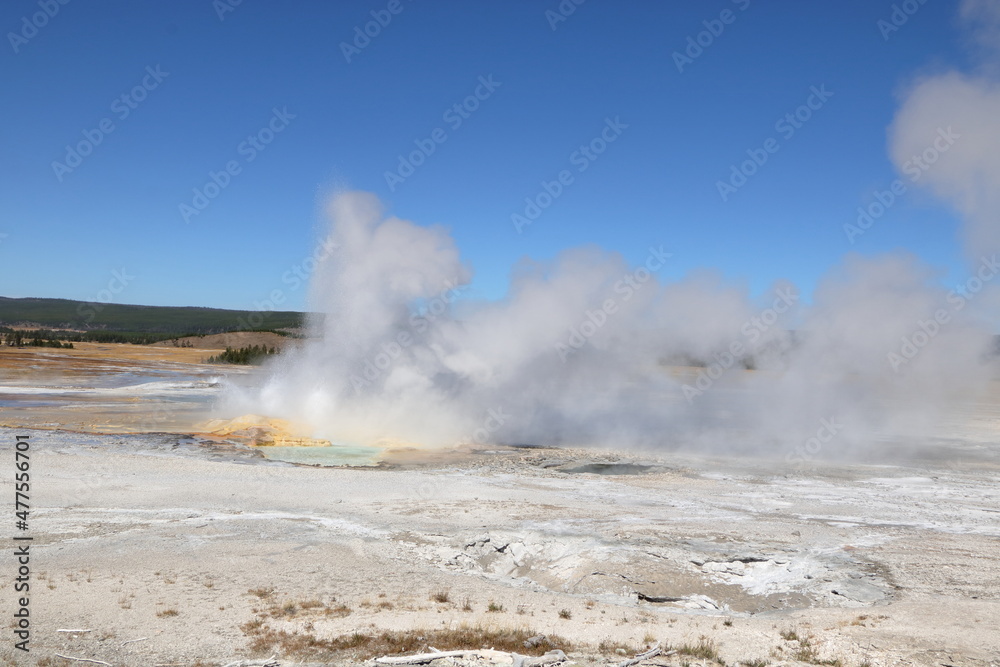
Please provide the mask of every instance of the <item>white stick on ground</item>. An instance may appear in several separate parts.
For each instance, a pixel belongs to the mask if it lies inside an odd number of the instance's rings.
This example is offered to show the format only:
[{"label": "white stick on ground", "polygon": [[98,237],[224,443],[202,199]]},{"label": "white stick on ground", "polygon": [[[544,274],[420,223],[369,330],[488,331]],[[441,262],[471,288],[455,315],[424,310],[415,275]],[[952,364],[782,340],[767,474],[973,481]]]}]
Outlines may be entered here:
[{"label": "white stick on ground", "polygon": [[661,648],[658,645],[648,651],[626,660],[619,663],[617,667],[630,667],[646,659],[660,655],[669,656],[675,654],[677,650],[672,650],[662,654]]},{"label": "white stick on ground", "polygon": [[92,632],[92,629],[57,629],[56,632],[69,633],[81,633]]},{"label": "white stick on ground", "polygon": [[105,665],[111,667],[111,663],[106,662],[102,661],[84,658],[79,658],[68,656],[66,656],[56,653],[55,656],[68,660],[75,661],[91,663]]},{"label": "white stick on ground", "polygon": [[464,658],[474,656],[492,658],[503,656],[512,660],[512,667],[537,667],[567,661],[566,655],[560,650],[551,651],[541,656],[532,657],[490,649],[481,650],[461,650],[418,654],[407,656],[384,656],[375,660],[376,664],[391,665],[407,665],[420,664],[443,658],[454,657]]},{"label": "white stick on ground", "polygon": [[148,637],[144,637],[136,639],[130,640],[129,640],[122,642],[121,646],[123,647],[128,644],[142,641],[147,640],[150,638]]},{"label": "white stick on ground", "polygon": [[546,665],[551,665],[569,660],[563,650],[555,649],[540,656],[533,657],[512,653],[513,662],[511,667],[543,667]]},{"label": "white stick on ground", "polygon": [[432,653],[417,654],[409,656],[402,656],[392,657],[386,656],[376,659],[375,662],[379,664],[395,665],[418,664],[446,657],[464,657],[477,654],[479,651],[471,650],[461,650],[457,651],[452,651]]}]

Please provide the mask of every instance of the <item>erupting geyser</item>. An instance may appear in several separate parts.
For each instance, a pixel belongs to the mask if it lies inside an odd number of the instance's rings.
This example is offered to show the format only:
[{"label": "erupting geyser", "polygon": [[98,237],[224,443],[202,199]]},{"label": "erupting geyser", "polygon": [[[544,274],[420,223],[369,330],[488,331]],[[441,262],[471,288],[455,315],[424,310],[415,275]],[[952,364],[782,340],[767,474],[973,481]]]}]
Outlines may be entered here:
[{"label": "erupting geyser", "polygon": [[471,442],[663,447],[687,446],[797,458],[848,452],[882,439],[927,433],[953,402],[981,388],[990,374],[985,360],[993,340],[965,299],[935,285],[933,273],[912,257],[898,254],[872,259],[850,254],[820,285],[807,306],[792,286],[781,284],[755,300],[743,289],[707,272],[676,282],[661,282],[656,273],[670,255],[662,246],[652,247],[645,262],[633,268],[617,254],[590,247],[568,250],[549,263],[522,260],[513,270],[508,296],[497,302],[473,302],[461,296],[471,277],[447,231],[385,216],[373,194],[349,192],[334,197],[328,208],[331,226],[311,288],[311,311],[323,314],[311,323],[310,339],[272,363],[265,385],[252,392],[230,391],[227,407],[308,424],[314,436],[351,444],[411,443],[442,446]]}]

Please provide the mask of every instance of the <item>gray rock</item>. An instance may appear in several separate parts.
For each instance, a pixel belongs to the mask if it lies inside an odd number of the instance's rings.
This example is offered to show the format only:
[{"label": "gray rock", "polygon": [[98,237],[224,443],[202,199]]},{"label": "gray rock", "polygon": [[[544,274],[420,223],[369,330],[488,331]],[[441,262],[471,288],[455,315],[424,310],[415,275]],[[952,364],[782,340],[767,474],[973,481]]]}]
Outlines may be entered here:
[{"label": "gray rock", "polygon": [[870,604],[884,600],[886,596],[883,590],[875,586],[865,582],[856,580],[844,580],[834,584],[831,589],[832,593],[858,602]]}]

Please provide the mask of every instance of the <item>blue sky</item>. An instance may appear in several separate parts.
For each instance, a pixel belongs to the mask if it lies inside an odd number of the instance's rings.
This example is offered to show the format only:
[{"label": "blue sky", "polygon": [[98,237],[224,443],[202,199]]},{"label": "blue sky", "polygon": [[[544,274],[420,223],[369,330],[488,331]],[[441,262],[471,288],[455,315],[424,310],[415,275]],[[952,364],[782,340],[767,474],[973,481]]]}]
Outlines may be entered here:
[{"label": "blue sky", "polygon": [[[0,133],[0,295],[95,299],[123,268],[130,278],[114,299],[122,303],[252,308],[280,288],[288,309],[304,309],[306,290],[281,279],[310,256],[322,225],[321,203],[338,187],[373,191],[399,217],[448,226],[475,274],[473,295],[501,297],[512,265],[525,255],[544,260],[569,247],[595,243],[639,263],[650,245],[663,245],[673,253],[667,280],[708,267],[760,294],[779,278],[793,281],[806,291],[849,250],[869,255],[905,247],[954,277],[963,271],[956,215],[924,193],[912,190],[851,245],[842,227],[898,176],[886,154],[886,134],[903,90],[916,76],[966,64],[951,2],[928,2],[885,40],[876,23],[892,14],[892,2],[797,3],[756,0],[701,2],[584,2],[552,28],[557,1],[468,2],[419,0],[285,3],[247,0],[219,15],[223,0],[67,2],[11,0],[0,5],[0,75],[6,103]],[[771,137],[779,149],[724,202],[716,184]],[[565,169],[573,182],[520,234],[510,219]],[[445,139],[405,181],[388,184],[385,175],[437,130]],[[813,85],[834,93],[789,138],[774,123],[807,101]],[[731,22],[680,72],[673,57],[726,9]],[[179,208],[231,162],[238,171],[198,215],[184,216]],[[581,173],[579,148],[600,136],[608,120],[618,123],[617,137]],[[392,19],[362,48],[345,57],[344,49],[375,11]],[[84,133],[101,141],[69,171],[66,147],[88,141]],[[448,110],[478,90],[482,98],[458,125]],[[259,152],[242,143],[271,124],[279,129]],[[36,32],[24,27],[45,4],[59,9]]]}]

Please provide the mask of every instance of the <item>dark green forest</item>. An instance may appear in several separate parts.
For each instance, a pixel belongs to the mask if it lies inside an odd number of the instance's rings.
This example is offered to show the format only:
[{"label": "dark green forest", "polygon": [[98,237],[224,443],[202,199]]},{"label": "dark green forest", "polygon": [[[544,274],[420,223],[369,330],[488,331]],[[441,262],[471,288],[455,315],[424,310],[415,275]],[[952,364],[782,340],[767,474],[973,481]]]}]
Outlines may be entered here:
[{"label": "dark green forest", "polygon": [[224,352],[216,356],[209,357],[208,363],[223,363],[249,365],[262,363],[267,357],[277,354],[277,348],[271,347],[254,345],[246,347],[236,348],[227,347]]},{"label": "dark green forest", "polygon": [[172,307],[93,303],[62,299],[0,297],[0,325],[34,326],[40,329],[74,329],[83,331],[86,337],[79,339],[100,342],[120,342],[147,343],[185,335],[209,334],[251,330],[268,331],[302,327],[305,314],[291,311],[246,311],[193,307]]},{"label": "dark green forest", "polygon": [[16,331],[6,327],[0,327],[0,344],[19,347],[27,346],[46,347],[65,349],[74,349],[72,342],[64,342],[48,334],[49,333],[41,330],[29,331]]}]

